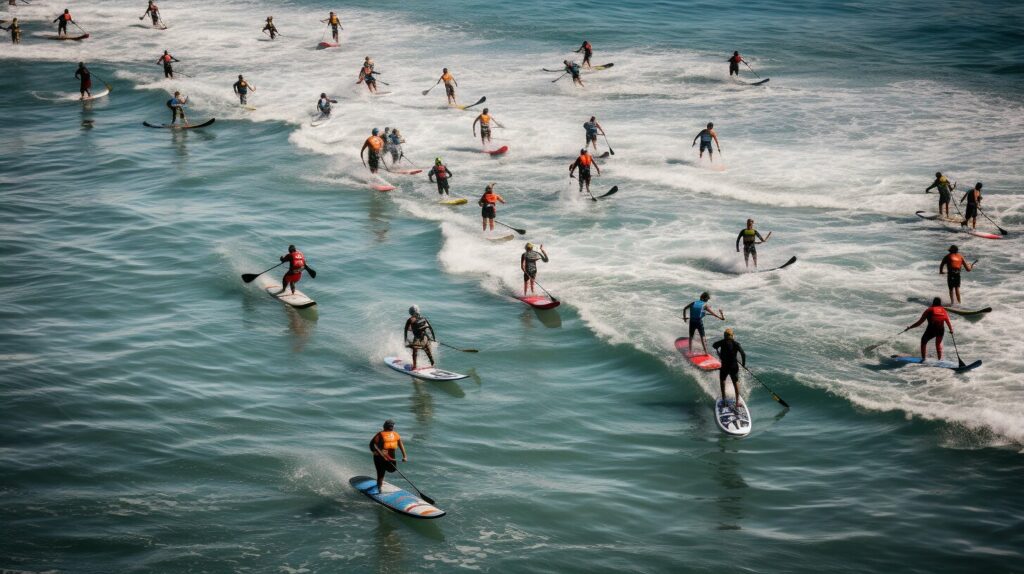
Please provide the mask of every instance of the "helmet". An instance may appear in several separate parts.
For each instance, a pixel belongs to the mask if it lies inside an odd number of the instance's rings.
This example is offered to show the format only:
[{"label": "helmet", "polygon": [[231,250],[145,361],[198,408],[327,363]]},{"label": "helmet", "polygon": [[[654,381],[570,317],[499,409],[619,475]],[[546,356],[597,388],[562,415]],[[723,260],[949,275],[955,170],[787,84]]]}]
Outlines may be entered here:
[{"label": "helmet", "polygon": [[409,313],[411,316],[415,316],[420,314],[420,310],[418,306],[419,305],[411,305],[409,309]]},{"label": "helmet", "polygon": [[383,424],[383,428],[386,430],[390,430],[394,428],[395,426],[395,421],[392,419],[387,419]]},{"label": "helmet", "polygon": [[376,135],[379,133],[379,129],[377,128],[373,128],[372,131],[372,135]]},{"label": "helmet", "polygon": [[443,163],[441,158],[440,157],[436,157],[435,160],[434,159],[436,165],[440,165]]}]

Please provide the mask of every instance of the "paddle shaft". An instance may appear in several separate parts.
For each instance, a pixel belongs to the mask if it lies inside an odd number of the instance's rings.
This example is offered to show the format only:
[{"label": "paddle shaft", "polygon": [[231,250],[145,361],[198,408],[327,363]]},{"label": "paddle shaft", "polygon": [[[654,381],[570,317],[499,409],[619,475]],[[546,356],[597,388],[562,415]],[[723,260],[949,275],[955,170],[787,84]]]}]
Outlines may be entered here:
[{"label": "paddle shaft", "polygon": [[980,213],[998,229],[1001,235],[1007,235],[1007,231],[1001,227],[986,214],[980,207],[980,205],[978,205],[977,209],[979,213]]},{"label": "paddle shaft", "polygon": [[558,299],[553,296],[538,282],[534,279],[533,281],[534,285],[541,288],[544,293],[553,301],[558,301]]},{"label": "paddle shaft", "polygon": [[743,61],[744,63],[752,73],[754,73],[755,76],[760,79],[761,78],[749,65],[744,59]]},{"label": "paddle shaft", "polygon": [[897,334],[889,337],[881,342],[870,346],[864,349],[865,354],[872,351],[902,334],[910,330],[910,328],[908,327]]},{"label": "paddle shaft", "polygon": [[965,362],[961,358],[959,354],[954,333],[950,330],[950,336],[952,341],[953,341],[955,353],[958,359],[958,363],[960,368],[962,368],[966,366]]},{"label": "paddle shaft", "polygon": [[509,225],[495,219],[494,222],[506,227],[516,232],[520,235],[525,235],[526,231],[525,229],[521,229],[513,227]]},{"label": "paddle shaft", "polygon": [[248,283],[252,282],[255,278],[272,270],[284,264],[286,262],[282,262],[257,274],[242,274],[243,282]]},{"label": "paddle shaft", "polygon": [[615,155],[615,153],[611,146],[606,134],[602,131],[602,135],[606,141],[606,145],[608,145],[610,155]]},{"label": "paddle shaft", "polygon": [[568,74],[568,72],[564,72],[564,73],[554,80],[551,82],[553,83],[557,82]]},{"label": "paddle shaft", "polygon": [[391,462],[396,472],[413,487],[422,499],[431,504],[435,504],[434,500],[423,493],[398,469],[397,460],[388,460],[388,457],[374,444],[374,448],[378,455],[385,459],[386,461]]},{"label": "paddle shaft", "polygon": [[743,369],[748,372],[752,378],[760,384],[771,394],[772,398],[778,402],[786,408],[790,408],[790,406],[752,372],[744,365],[742,365]]},{"label": "paddle shaft", "polygon": [[472,353],[476,353],[479,351],[475,349],[464,349],[458,348],[440,341],[436,341],[438,344],[451,349],[463,352]]},{"label": "paddle shaft", "polygon": [[441,80],[439,79],[436,83],[429,88],[429,89],[422,92],[422,95],[426,96],[431,90],[432,92],[433,87],[435,87],[439,84]]}]

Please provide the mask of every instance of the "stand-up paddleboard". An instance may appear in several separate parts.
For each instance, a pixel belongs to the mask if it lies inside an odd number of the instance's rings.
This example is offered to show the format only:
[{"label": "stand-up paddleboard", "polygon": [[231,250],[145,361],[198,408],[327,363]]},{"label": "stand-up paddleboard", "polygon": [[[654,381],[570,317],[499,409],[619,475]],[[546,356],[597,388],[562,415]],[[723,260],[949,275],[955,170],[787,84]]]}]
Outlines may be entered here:
[{"label": "stand-up paddleboard", "polygon": [[944,307],[948,312],[963,316],[974,316],[989,313],[992,311],[992,307],[987,307],[979,309],[965,309],[961,307]]},{"label": "stand-up paddleboard", "polygon": [[320,42],[317,47],[317,49],[337,48],[339,45],[338,43],[328,42]]},{"label": "stand-up paddleboard", "polygon": [[704,353],[699,341],[694,341],[695,350],[691,353],[688,349],[689,345],[689,337],[681,337],[676,339],[675,344],[675,348],[692,364],[699,369],[707,371],[718,370],[721,366],[719,359],[709,354]]},{"label": "stand-up paddleboard", "polygon": [[486,153],[492,156],[496,156],[506,154],[509,150],[509,146],[504,145],[494,150],[482,150]]},{"label": "stand-up paddleboard", "polygon": [[738,408],[735,399],[729,399],[725,401],[718,399],[715,405],[715,412],[716,422],[721,430],[726,433],[733,436],[745,436],[750,433],[752,426],[752,419],[748,408],[742,397],[740,397]]},{"label": "stand-up paddleboard", "polygon": [[440,205],[446,205],[451,206],[462,205],[468,203],[468,199],[464,198],[452,198],[448,199],[444,199],[439,201]]},{"label": "stand-up paddleboard", "polygon": [[486,96],[482,96],[479,100],[472,104],[464,105],[453,104],[449,104],[449,107],[452,108],[462,110],[466,110],[469,108],[474,107],[486,101]]},{"label": "stand-up paddleboard", "polygon": [[412,494],[385,481],[383,482],[381,490],[378,492],[375,478],[364,476],[355,476],[350,479],[350,484],[357,490],[376,502],[400,514],[421,519],[433,519],[445,516],[446,512]]},{"label": "stand-up paddleboard", "polygon": [[914,212],[916,213],[914,214],[923,219],[928,220],[935,220],[942,221],[950,223],[962,223],[963,218],[959,218],[949,217],[944,215],[940,215],[935,213],[929,213],[923,210]]},{"label": "stand-up paddleboard", "polygon": [[614,63],[609,63],[601,65],[595,66],[591,69],[596,70],[603,70],[608,69],[614,66]]},{"label": "stand-up paddleboard", "polygon": [[369,185],[370,188],[376,191],[383,192],[388,192],[393,191],[398,188],[394,187],[396,186],[391,185],[386,182],[382,182],[378,183],[371,182]]},{"label": "stand-up paddleboard", "polygon": [[388,170],[390,173],[402,175],[416,175],[422,173],[424,169],[409,169],[407,170]]},{"label": "stand-up paddleboard", "polygon": [[90,96],[82,97],[80,93],[68,95],[64,99],[76,101],[89,101],[99,99],[109,95],[111,90],[107,87],[102,90],[95,92]]},{"label": "stand-up paddleboard", "polygon": [[80,41],[89,38],[90,34],[86,33],[78,36],[55,36],[49,35],[44,37],[48,39],[62,41],[70,40],[71,41]]},{"label": "stand-up paddleboard", "polygon": [[609,151],[607,151],[597,157],[602,159],[610,157],[610,155],[611,155]]},{"label": "stand-up paddleboard", "polygon": [[310,124],[311,127],[320,127],[330,122],[333,118],[333,116],[329,114],[325,115],[323,114],[319,114],[312,117]]},{"label": "stand-up paddleboard", "polygon": [[440,381],[452,381],[464,379],[469,376],[440,369],[433,366],[420,367],[413,370],[411,363],[405,361],[404,359],[396,357],[386,357],[384,360],[386,365],[394,370],[417,379]]},{"label": "stand-up paddleboard", "polygon": [[560,305],[560,301],[546,296],[530,295],[532,296],[517,297],[515,298],[537,309],[552,309],[557,307]]},{"label": "stand-up paddleboard", "polygon": [[770,78],[766,78],[756,82],[743,82],[750,86],[758,86],[763,85],[769,82]]},{"label": "stand-up paddleboard", "polygon": [[294,295],[289,287],[283,294],[278,295],[277,292],[281,290],[281,284],[274,281],[268,277],[262,276],[260,282],[261,288],[270,296],[292,307],[299,309],[305,309],[315,306],[316,302],[310,298],[300,290],[296,289]]},{"label": "stand-up paddleboard", "polygon": [[488,241],[495,242],[506,242],[515,239],[515,234],[507,234],[509,235],[497,236],[498,237],[489,236],[485,237]]},{"label": "stand-up paddleboard", "polygon": [[793,264],[797,261],[797,256],[793,256],[785,263],[780,266],[774,268],[768,269],[759,269],[755,272],[768,272],[773,271],[780,270],[789,266]]},{"label": "stand-up paddleboard", "polygon": [[966,228],[965,232],[971,235],[983,238],[990,239],[1004,239],[1005,236],[998,234],[980,231],[973,229]]},{"label": "stand-up paddleboard", "polygon": [[909,365],[951,369],[960,372],[965,372],[982,366],[982,360],[978,360],[961,368],[958,362],[943,360],[924,360],[916,356],[908,356],[892,355],[890,358],[897,363]]},{"label": "stand-up paddleboard", "polygon": [[[604,70],[613,67],[615,63],[609,63],[591,67],[591,70]],[[565,67],[557,69],[552,69],[542,68],[543,71],[553,73],[566,73]],[[581,71],[588,71],[586,68]]]},{"label": "stand-up paddleboard", "polygon": [[609,191],[599,196],[591,196],[594,201],[606,198],[620,191],[617,185],[609,189]]},{"label": "stand-up paddleboard", "polygon": [[215,118],[211,118],[205,122],[197,124],[192,124],[188,125],[182,124],[165,124],[155,125],[144,121],[143,125],[147,127],[154,128],[173,129],[180,130],[202,128],[210,125],[215,122]]},{"label": "stand-up paddleboard", "polygon": [[257,108],[255,106],[247,104],[243,104],[245,105],[241,105],[241,108],[246,110],[249,111],[255,111]]}]

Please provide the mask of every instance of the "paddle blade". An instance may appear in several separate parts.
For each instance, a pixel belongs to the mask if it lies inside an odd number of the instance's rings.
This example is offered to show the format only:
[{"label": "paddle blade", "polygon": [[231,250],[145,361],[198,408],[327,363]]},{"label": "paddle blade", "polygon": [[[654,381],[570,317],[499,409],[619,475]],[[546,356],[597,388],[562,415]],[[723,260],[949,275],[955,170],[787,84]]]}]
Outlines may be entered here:
[{"label": "paddle blade", "polygon": [[791,265],[797,261],[797,258],[798,257],[794,256],[784,264],[778,268],[780,269],[784,268],[790,265]]},{"label": "paddle blade", "polygon": [[615,155],[615,153],[613,149],[609,146],[609,149],[610,155]]},{"label": "paddle blade", "polygon": [[242,280],[246,283],[250,283],[256,278],[260,275],[258,274],[242,274],[241,276]]},{"label": "paddle blade", "polygon": [[515,231],[520,235],[524,235],[526,234],[526,230],[525,229],[511,228]]},{"label": "paddle blade", "polygon": [[615,186],[614,186],[607,192],[601,196],[598,197],[603,198],[604,198],[612,195],[618,192],[619,189],[617,185]]},{"label": "paddle blade", "polygon": [[315,279],[317,275],[317,272],[312,268],[307,265],[306,266],[305,268],[311,278]]},{"label": "paddle blade", "polygon": [[883,345],[885,343],[879,343],[865,348],[863,351],[864,354],[867,354],[873,351]]},{"label": "paddle blade", "polygon": [[476,349],[461,349],[462,352],[471,353],[477,353],[480,351]]},{"label": "paddle blade", "polygon": [[434,500],[430,497],[419,491],[416,492],[418,492],[420,497],[425,501],[430,504],[436,504]]},{"label": "paddle blade", "polygon": [[790,408],[790,407],[782,398],[777,395],[773,393],[772,394],[773,399],[780,403],[780,404],[786,408]]},{"label": "paddle blade", "polygon": [[429,90],[423,90],[422,93],[422,95],[426,96],[428,94]]}]

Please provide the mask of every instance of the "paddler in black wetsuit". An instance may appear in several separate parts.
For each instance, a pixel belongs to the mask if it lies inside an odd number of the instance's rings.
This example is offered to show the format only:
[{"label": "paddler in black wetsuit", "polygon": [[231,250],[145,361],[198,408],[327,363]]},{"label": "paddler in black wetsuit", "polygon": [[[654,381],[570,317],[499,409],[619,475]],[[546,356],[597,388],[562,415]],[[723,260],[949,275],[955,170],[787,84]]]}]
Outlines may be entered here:
[{"label": "paddler in black wetsuit", "polygon": [[[724,338],[714,343],[713,347],[718,354],[721,365],[719,371],[720,385],[723,402],[727,401],[725,378],[732,378],[734,393],[736,399],[736,410],[738,410],[740,397],[740,391],[738,379],[738,374],[740,363],[745,367],[746,359],[745,353],[740,344],[735,340],[733,330],[729,328],[724,331]],[[737,354],[741,357],[743,363],[737,362]]]},{"label": "paddler in black wetsuit", "polygon": [[748,219],[745,228],[741,230],[736,240],[736,251],[740,252],[740,243],[742,239],[744,257],[746,266],[749,267],[749,259],[752,254],[755,268],[757,267],[757,257],[756,244],[766,242],[767,238],[762,237],[758,231],[754,229],[754,219]]},{"label": "paddler in black wetsuit", "polygon": [[542,244],[539,247],[539,253],[533,250],[534,246],[531,242],[525,245],[525,251],[521,256],[521,268],[523,272],[524,287],[523,292],[524,298],[531,292],[535,293],[535,280],[537,272],[537,261],[549,262],[549,258]]},{"label": "paddler in black wetsuit", "polygon": [[570,178],[573,178],[574,170],[579,169],[578,179],[579,187],[579,192],[582,193],[585,185],[587,193],[590,194],[590,189],[591,177],[590,168],[592,165],[600,176],[600,168],[594,159],[585,148],[582,148],[579,155],[569,168]]},{"label": "paddler in black wetsuit", "polygon": [[171,55],[166,49],[157,62],[157,63],[163,66],[165,77],[173,79],[174,75],[172,66],[172,62],[180,62]]},{"label": "paddler in black wetsuit", "polygon": [[19,20],[18,18],[13,18],[10,25],[7,27],[0,26],[1,29],[7,30],[11,32],[11,38],[12,44],[21,44],[21,30]]},{"label": "paddler in black wetsuit", "polygon": [[[419,306],[414,305],[409,308],[410,315],[405,324],[403,338],[406,343],[406,346],[412,350],[412,366],[413,370],[417,370],[417,362],[418,352],[420,349],[424,350],[432,367],[435,363],[430,346],[431,341],[436,341],[436,336],[432,327],[428,320],[420,314]],[[408,339],[411,331],[412,339]]]},{"label": "paddler in black wetsuit", "polygon": [[452,175],[450,169],[443,163],[441,157],[436,157],[434,166],[428,173],[428,179],[432,182],[436,181],[437,189],[440,196],[449,196],[449,185],[448,180]]},{"label": "paddler in black wetsuit", "polygon": [[338,30],[340,26],[340,21],[339,17],[334,13],[336,12],[331,11],[327,19],[321,20],[321,22],[326,22],[331,26],[332,30],[332,37],[335,43],[340,43],[339,39]]},{"label": "paddler in black wetsuit", "polygon": [[940,216],[950,217],[949,212],[949,205],[951,201],[951,192],[956,187],[954,183],[951,187],[949,180],[940,172],[935,172],[935,179],[931,185],[924,190],[927,194],[932,188],[937,188],[939,192],[939,207],[938,212]]},{"label": "paddler in black wetsuit", "polygon": [[981,192],[982,186],[982,182],[977,182],[974,188],[965,193],[960,201],[961,205],[966,199],[967,203],[964,220],[961,225],[966,227],[969,221],[972,229],[976,229],[976,223],[978,211],[982,197]]},{"label": "paddler in black wetsuit", "polygon": [[740,55],[738,51],[734,51],[734,53],[727,61],[729,64],[729,75],[739,75],[739,63],[745,62]]},{"label": "paddler in black wetsuit", "polygon": [[147,15],[151,16],[152,24],[155,27],[159,26],[160,16],[159,9],[157,5],[154,1],[150,0],[148,3],[146,11],[139,19],[141,22]]},{"label": "paddler in black wetsuit", "polygon": [[84,64],[84,62],[79,62],[78,68],[75,73],[75,78],[80,79],[80,89],[81,99],[85,99],[87,96],[91,98],[91,74]]},{"label": "paddler in black wetsuit", "polygon": [[268,15],[264,28],[261,30],[264,32],[268,32],[271,39],[275,39],[278,34],[278,30],[273,22],[273,17]]},{"label": "paddler in black wetsuit", "polygon": [[395,423],[392,419],[387,419],[383,424],[383,430],[376,433],[369,443],[370,450],[373,454],[373,459],[376,472],[377,492],[369,492],[373,494],[380,494],[385,474],[396,470],[395,459],[396,450],[402,450],[402,462],[408,462],[406,450],[399,434],[394,431]]},{"label": "paddler in black wetsuit", "polygon": [[69,22],[74,23],[74,21],[68,9],[65,9],[63,14],[59,15],[56,19],[53,20],[54,23],[58,23],[58,37],[67,37],[67,26]]}]

